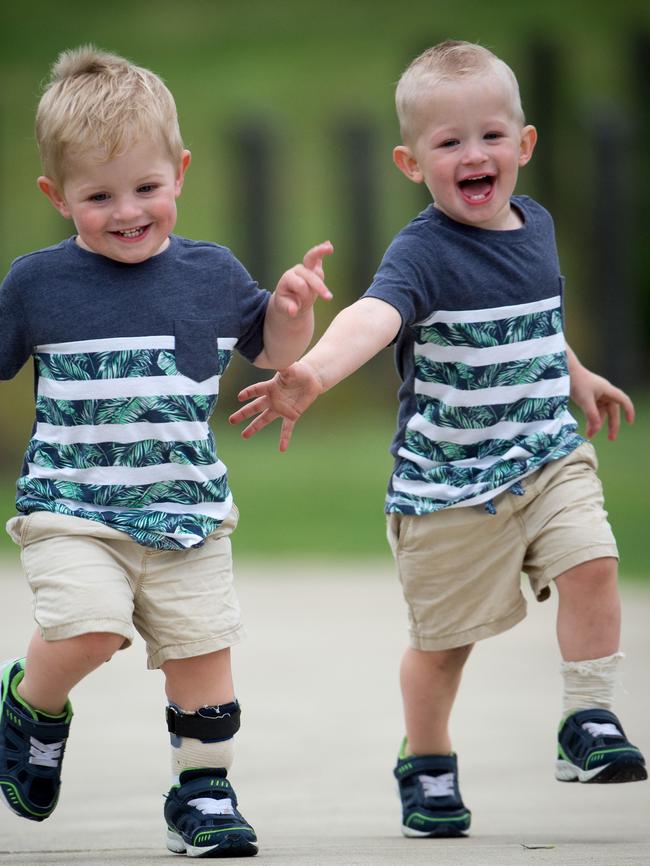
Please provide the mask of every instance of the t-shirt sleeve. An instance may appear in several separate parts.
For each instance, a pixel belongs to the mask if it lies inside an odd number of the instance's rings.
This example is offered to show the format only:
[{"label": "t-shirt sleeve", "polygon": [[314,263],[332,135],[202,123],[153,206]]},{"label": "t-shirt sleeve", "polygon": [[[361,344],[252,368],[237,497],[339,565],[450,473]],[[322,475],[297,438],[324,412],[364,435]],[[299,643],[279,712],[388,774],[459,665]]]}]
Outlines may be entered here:
[{"label": "t-shirt sleeve", "polygon": [[248,360],[252,362],[259,355],[263,348],[263,329],[266,311],[272,293],[260,288],[257,283],[239,261],[234,256],[231,265],[231,290],[237,300],[240,320],[240,331],[236,346],[237,350]]},{"label": "t-shirt sleeve", "polygon": [[[431,276],[432,270],[423,258],[422,241],[418,236],[404,233],[397,236],[390,245],[383,258],[370,286],[362,296],[381,299],[395,307],[402,317],[402,327],[408,326],[429,315],[435,305],[436,293]],[[428,250],[429,255],[434,254]]]},{"label": "t-shirt sleeve", "polygon": [[7,380],[13,378],[20,370],[32,353],[32,347],[28,327],[21,302],[17,284],[11,271],[0,287],[0,380]]}]

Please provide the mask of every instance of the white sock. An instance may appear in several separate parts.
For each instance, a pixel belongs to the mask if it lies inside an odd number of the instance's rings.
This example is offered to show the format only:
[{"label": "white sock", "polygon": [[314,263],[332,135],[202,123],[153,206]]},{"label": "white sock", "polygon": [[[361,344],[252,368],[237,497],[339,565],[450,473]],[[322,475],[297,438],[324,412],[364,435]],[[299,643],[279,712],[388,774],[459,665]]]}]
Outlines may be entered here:
[{"label": "white sock", "polygon": [[617,680],[616,675],[619,661],[625,657],[621,651],[612,655],[598,659],[578,661],[562,662],[561,671],[564,680],[563,703],[563,717],[571,711],[596,707],[610,709],[613,703],[614,691]]},{"label": "white sock", "polygon": [[183,736],[180,740],[180,746],[171,746],[171,767],[173,784],[177,784],[181,771],[188,769],[193,769],[205,767],[230,769],[234,755],[234,738],[222,741],[205,743],[198,739]]}]

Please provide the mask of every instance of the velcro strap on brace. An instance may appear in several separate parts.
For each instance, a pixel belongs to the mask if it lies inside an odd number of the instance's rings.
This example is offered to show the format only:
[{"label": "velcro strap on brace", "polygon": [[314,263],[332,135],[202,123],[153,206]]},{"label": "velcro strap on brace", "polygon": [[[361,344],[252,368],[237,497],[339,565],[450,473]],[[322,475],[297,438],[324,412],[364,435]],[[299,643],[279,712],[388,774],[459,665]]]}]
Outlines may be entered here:
[{"label": "velcro strap on brace", "polygon": [[[219,712],[222,708],[218,706],[203,708],[194,713],[185,713],[180,711],[174,706],[168,705],[166,709],[166,718],[168,731],[172,734],[182,737],[188,737],[206,741],[218,741],[230,739],[240,729],[240,720],[241,710],[237,701],[224,706],[223,712]],[[203,710],[217,711],[217,715],[204,715]]]}]

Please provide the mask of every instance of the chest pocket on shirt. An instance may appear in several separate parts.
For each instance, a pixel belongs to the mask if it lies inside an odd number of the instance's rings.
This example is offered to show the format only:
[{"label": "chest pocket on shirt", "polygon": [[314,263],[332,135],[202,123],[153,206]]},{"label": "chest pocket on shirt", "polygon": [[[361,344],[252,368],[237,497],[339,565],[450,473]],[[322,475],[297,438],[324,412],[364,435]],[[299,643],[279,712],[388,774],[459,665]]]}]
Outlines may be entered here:
[{"label": "chest pocket on shirt", "polygon": [[217,321],[180,319],[174,322],[176,368],[179,373],[199,382],[221,373],[223,367],[219,354],[219,338],[234,337],[236,324],[234,319],[222,319]]}]

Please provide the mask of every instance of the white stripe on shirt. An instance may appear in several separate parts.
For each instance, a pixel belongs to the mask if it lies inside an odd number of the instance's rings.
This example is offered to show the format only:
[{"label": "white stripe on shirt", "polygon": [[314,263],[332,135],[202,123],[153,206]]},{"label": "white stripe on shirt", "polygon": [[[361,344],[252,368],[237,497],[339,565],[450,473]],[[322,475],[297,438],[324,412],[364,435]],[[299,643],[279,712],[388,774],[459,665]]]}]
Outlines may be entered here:
[{"label": "white stripe on shirt", "polygon": [[535,399],[569,395],[570,384],[569,375],[556,378],[540,380],[536,382],[507,386],[469,390],[456,389],[445,384],[426,382],[416,379],[414,383],[415,393],[436,399],[450,406],[483,406],[509,404],[521,399]]},{"label": "white stripe on shirt", "polygon": [[38,395],[49,398],[68,401],[83,400],[105,400],[122,398],[143,397],[190,396],[199,395],[216,396],[219,391],[219,376],[214,376],[201,382],[196,381],[183,375],[169,376],[142,376],[134,377],[60,381],[46,377],[40,377],[38,381]]},{"label": "white stripe on shirt", "polygon": [[502,421],[494,425],[478,428],[458,428],[436,425],[429,422],[419,413],[412,416],[407,425],[407,429],[420,434],[433,441],[442,442],[447,442],[459,445],[471,445],[487,440],[499,439],[510,440],[522,436],[529,436],[539,433],[544,433],[554,437],[564,426],[576,423],[570,412],[566,411],[556,419],[544,419],[530,422],[508,421]]},{"label": "white stripe on shirt", "polygon": [[35,441],[61,445],[110,443],[129,444],[141,441],[150,440],[181,443],[185,442],[207,440],[210,430],[207,422],[197,421],[158,422],[139,421],[125,424],[77,425],[67,426],[38,422],[33,437]]},{"label": "white stripe on shirt", "polygon": [[467,323],[491,321],[495,321],[538,313],[561,307],[561,299],[559,295],[530,303],[474,310],[439,310],[420,322],[414,323],[418,326],[424,326],[436,323]]},{"label": "white stripe on shirt", "polygon": [[226,467],[219,459],[216,463],[204,465],[196,465],[180,463],[162,463],[150,466],[136,467],[117,466],[80,468],[39,466],[33,463],[28,463],[28,477],[104,486],[113,486],[117,485],[134,486],[145,485],[173,481],[194,481],[200,483],[217,480],[226,474]]}]

